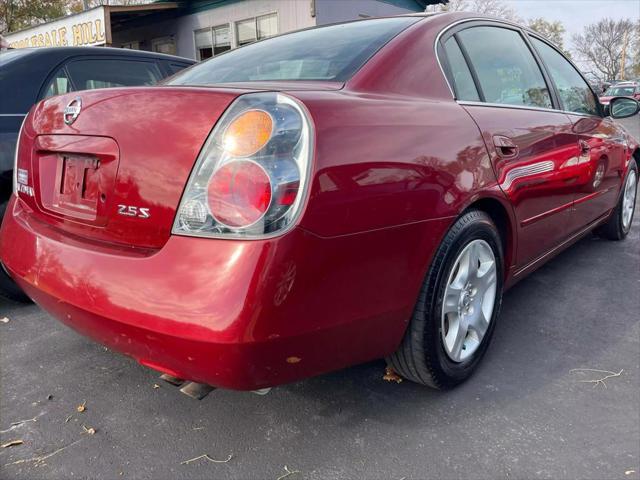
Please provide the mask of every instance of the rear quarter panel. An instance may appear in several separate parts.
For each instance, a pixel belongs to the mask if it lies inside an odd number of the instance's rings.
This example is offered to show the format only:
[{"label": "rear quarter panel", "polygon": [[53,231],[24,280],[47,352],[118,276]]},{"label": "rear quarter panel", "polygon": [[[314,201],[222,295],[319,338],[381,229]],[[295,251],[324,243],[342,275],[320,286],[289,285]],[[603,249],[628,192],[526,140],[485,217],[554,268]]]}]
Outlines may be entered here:
[{"label": "rear quarter panel", "polygon": [[426,98],[352,93],[296,92],[308,107],[315,123],[316,137],[315,171],[312,179],[309,201],[300,225],[317,235],[331,237],[455,216],[483,192],[498,188],[485,146],[476,125],[464,110],[453,101],[440,101]]}]

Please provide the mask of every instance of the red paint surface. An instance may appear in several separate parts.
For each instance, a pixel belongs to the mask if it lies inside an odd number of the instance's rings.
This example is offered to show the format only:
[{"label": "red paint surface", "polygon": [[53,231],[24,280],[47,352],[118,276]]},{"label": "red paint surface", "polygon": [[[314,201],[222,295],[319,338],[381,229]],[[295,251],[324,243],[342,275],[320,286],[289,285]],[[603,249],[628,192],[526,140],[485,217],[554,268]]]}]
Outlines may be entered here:
[{"label": "red paint surface", "polygon": [[[20,147],[19,168],[27,169],[36,196],[13,197],[0,232],[0,259],[29,295],[54,316],[84,334],[151,367],[190,379],[233,389],[255,389],[288,382],[391,354],[401,341],[426,272],[439,242],[459,214],[479,200],[491,202],[506,213],[506,284],[514,282],[512,272],[549,251],[615,204],[634,144],[624,149],[625,134],[609,120],[574,118],[561,113],[462,106],[453,101],[432,49],[437,33],[457,16],[442,15],[413,25],[385,47],[346,85],[314,83],[251,84],[250,89],[280,89],[299,99],[309,111],[316,134],[309,194],[297,227],[276,239],[244,241],[172,236],[170,232],[183,189],[201,147],[220,115],[237,96],[250,90],[160,87],[81,92],[83,111],[70,127],[62,122],[62,109],[76,94],[49,99],[37,105],[27,119]],[[62,174],[65,157],[90,159],[75,168],[84,171],[86,185],[65,184]],[[506,158],[497,152],[494,136],[505,136],[518,146],[518,157]],[[151,218],[117,215],[119,205],[150,208]],[[593,177],[602,158],[607,158],[603,181],[593,188]],[[531,174],[528,166],[544,164],[549,169]],[[589,154],[581,154],[579,141],[589,144]],[[100,168],[94,169],[90,160],[100,160]],[[302,361],[288,364],[289,356]]]}]

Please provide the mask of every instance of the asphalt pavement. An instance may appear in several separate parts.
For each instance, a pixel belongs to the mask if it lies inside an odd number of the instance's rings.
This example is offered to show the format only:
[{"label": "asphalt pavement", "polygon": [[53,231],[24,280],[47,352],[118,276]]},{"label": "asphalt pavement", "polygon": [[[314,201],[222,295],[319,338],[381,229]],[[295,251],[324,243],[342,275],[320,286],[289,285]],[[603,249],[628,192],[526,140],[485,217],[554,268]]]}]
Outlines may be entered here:
[{"label": "asphalt pavement", "polygon": [[[465,478],[640,479],[640,215],[636,215],[633,230],[625,242],[609,242],[589,236],[525,279],[505,295],[503,312],[491,347],[475,377],[453,391],[439,392],[406,382],[395,384],[382,381],[384,362],[378,361],[274,389],[267,396],[217,390],[201,401],[191,399],[159,379],[157,374],[76,334],[36,307],[0,302],[0,337],[0,445],[18,439],[24,443],[0,449],[0,479],[116,478],[135,479],[277,479],[292,472],[286,479],[418,479]],[[640,117],[624,121],[640,139]],[[612,375],[601,383],[588,382]],[[574,369],[596,369],[610,373]]]}]

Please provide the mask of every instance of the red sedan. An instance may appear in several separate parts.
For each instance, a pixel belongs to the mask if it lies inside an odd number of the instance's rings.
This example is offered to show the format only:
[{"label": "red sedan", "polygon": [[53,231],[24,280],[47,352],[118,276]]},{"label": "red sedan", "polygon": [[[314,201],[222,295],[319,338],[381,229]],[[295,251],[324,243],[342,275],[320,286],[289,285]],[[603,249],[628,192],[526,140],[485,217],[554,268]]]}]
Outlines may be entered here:
[{"label": "red sedan", "polygon": [[604,92],[600,98],[600,103],[604,105],[608,105],[612,98],[619,97],[629,97],[640,101],[640,84],[637,82],[620,82],[609,88]]},{"label": "red sedan", "polygon": [[[382,357],[404,378],[439,388],[451,387],[468,378],[483,357],[497,324],[503,291],[593,229],[606,238],[622,241],[632,226],[640,158],[639,144],[607,116],[581,73],[554,47],[533,32],[513,24],[466,14],[440,14],[371,19],[317,28],[279,36],[226,53],[180,73],[163,86],[90,91],[47,99],[34,107],[23,125],[16,157],[14,194],[1,228],[1,261],[9,273],[40,306],[74,329],[157,370],[183,379],[231,389],[261,389]],[[632,98],[613,99],[606,114],[621,117],[637,114],[638,104]]]}]

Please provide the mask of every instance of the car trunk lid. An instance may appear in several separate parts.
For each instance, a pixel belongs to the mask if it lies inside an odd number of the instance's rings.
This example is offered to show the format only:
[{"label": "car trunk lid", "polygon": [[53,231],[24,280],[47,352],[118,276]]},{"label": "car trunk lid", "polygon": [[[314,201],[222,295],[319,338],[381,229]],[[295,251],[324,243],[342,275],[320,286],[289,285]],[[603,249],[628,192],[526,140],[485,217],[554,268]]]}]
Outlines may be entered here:
[{"label": "car trunk lid", "polygon": [[19,183],[26,183],[19,189],[21,198],[32,208],[34,216],[68,233],[93,240],[153,249],[161,247],[169,237],[177,207],[198,153],[218,118],[240,92],[232,89],[156,87],[148,88],[114,89],[79,93],[52,98],[38,104],[26,125],[19,152]]}]

